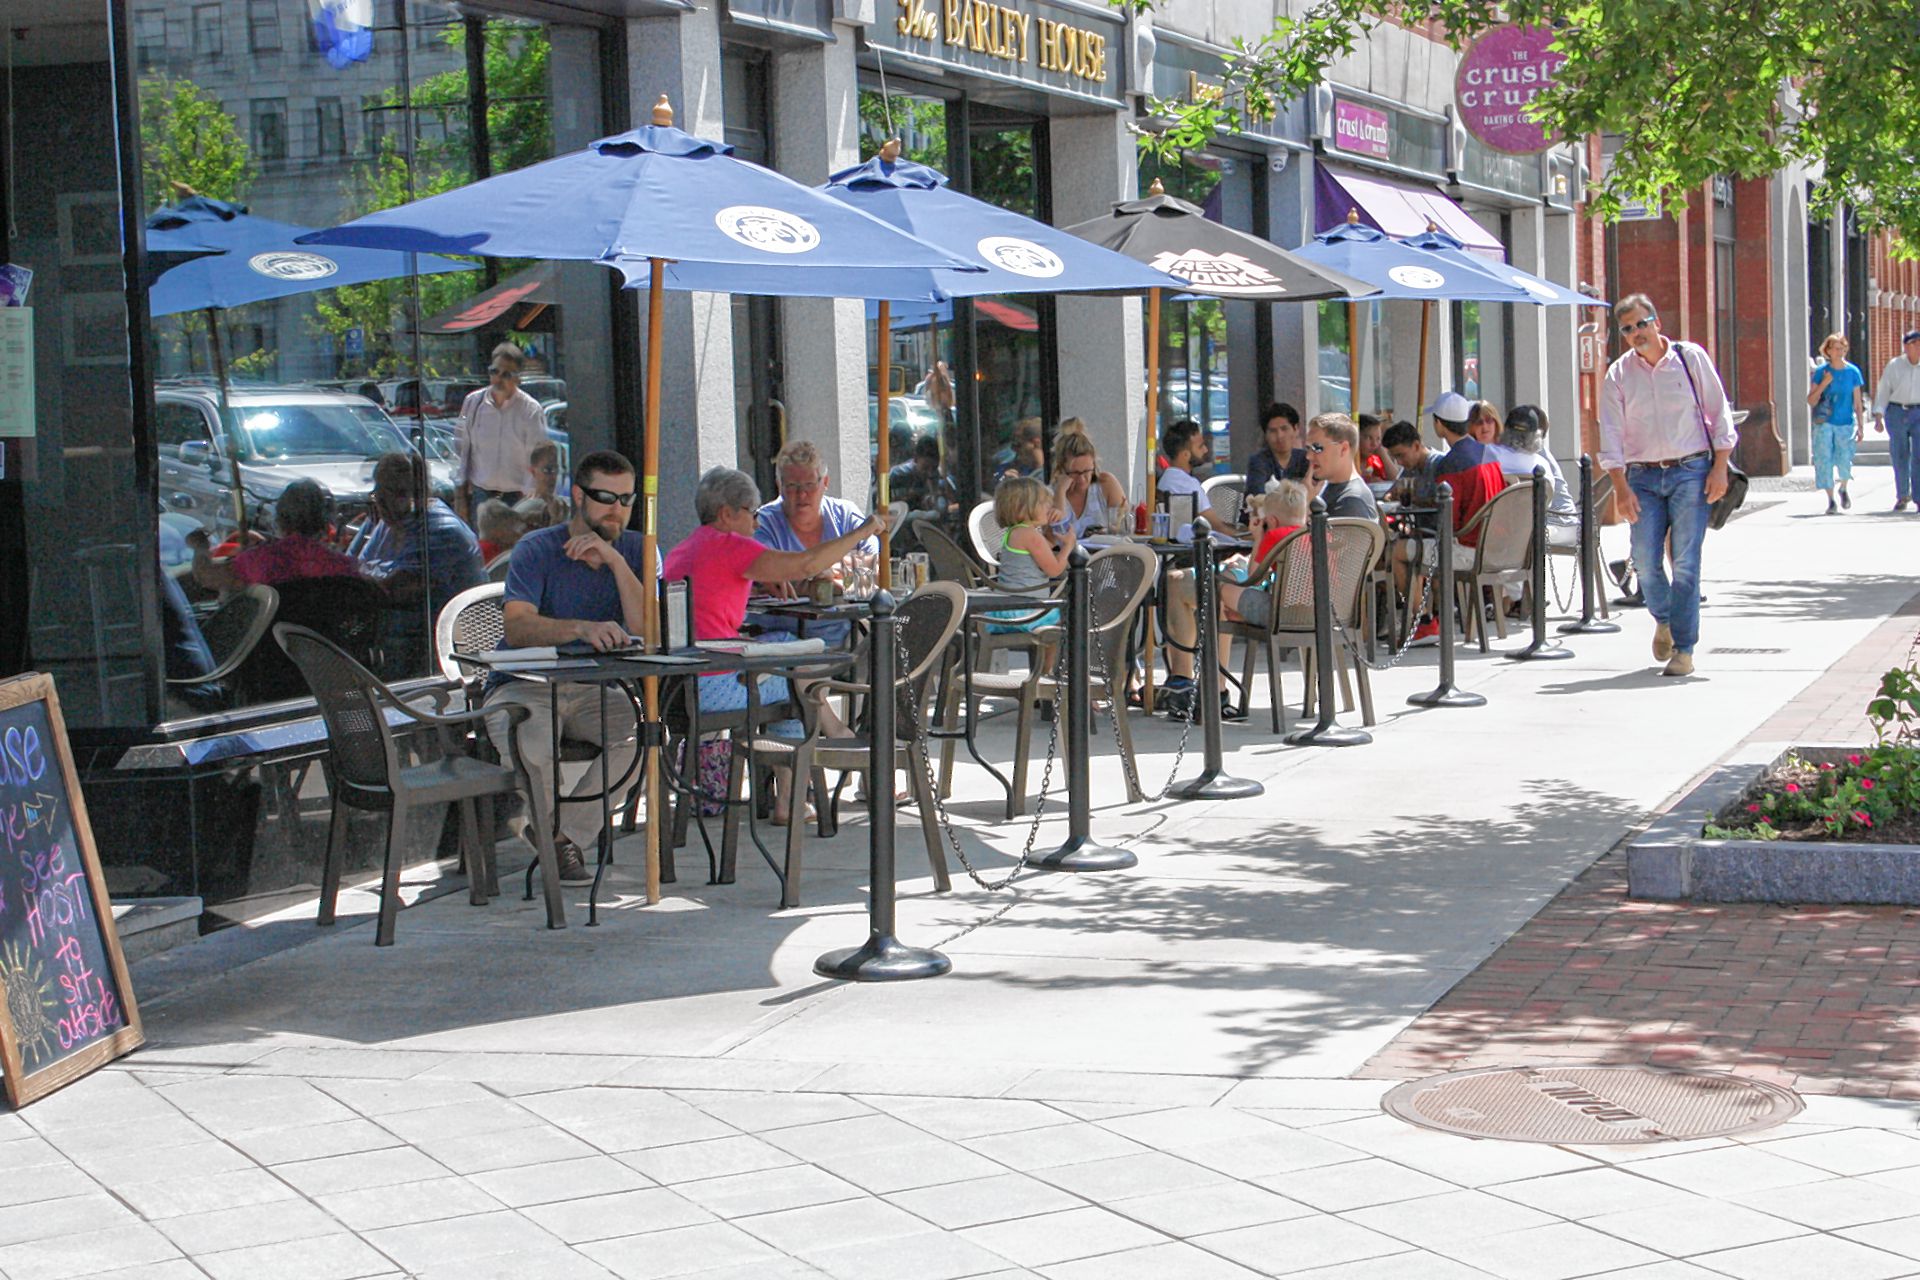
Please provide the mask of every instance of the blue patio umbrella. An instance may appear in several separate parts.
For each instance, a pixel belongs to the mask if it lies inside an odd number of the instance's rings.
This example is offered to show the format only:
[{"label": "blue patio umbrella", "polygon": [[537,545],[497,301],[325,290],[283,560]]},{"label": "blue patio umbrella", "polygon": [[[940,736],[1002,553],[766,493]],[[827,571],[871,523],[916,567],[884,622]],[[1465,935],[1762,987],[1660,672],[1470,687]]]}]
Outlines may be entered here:
[{"label": "blue patio umbrella", "polygon": [[[303,237],[304,243],[598,262],[621,269],[632,285],[644,279],[649,293],[644,446],[640,473],[647,640],[659,640],[658,604],[650,582],[656,561],[663,292],[667,288],[780,296],[860,297],[879,269],[973,271],[978,264],[896,230],[878,219],[771,170],[734,157],[731,146],[676,130],[666,97],[660,97],[649,126],[600,140],[582,150]],[[659,821],[648,821],[647,897],[658,901]],[[648,753],[646,789],[650,814],[663,813],[656,753]],[[658,717],[658,680],[649,677],[643,683],[648,717]],[[910,284],[895,284],[893,296],[916,297]]]},{"label": "blue patio umbrella", "polygon": [[1531,295],[1523,300],[1542,306],[1609,306],[1606,301],[1573,290],[1503,262],[1496,261],[1469,252],[1460,240],[1431,226],[1426,232],[1400,242],[1409,247],[1420,249],[1457,264],[1469,265]]}]

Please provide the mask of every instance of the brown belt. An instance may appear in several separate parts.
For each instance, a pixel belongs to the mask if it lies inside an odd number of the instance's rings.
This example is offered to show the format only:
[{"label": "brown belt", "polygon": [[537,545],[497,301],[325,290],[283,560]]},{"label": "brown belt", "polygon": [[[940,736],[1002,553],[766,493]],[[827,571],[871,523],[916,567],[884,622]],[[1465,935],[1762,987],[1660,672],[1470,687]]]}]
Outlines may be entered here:
[{"label": "brown belt", "polygon": [[1663,469],[1668,469],[1700,459],[1710,457],[1710,451],[1702,450],[1677,458],[1654,461],[1637,461],[1629,463],[1629,467],[1641,467]]}]

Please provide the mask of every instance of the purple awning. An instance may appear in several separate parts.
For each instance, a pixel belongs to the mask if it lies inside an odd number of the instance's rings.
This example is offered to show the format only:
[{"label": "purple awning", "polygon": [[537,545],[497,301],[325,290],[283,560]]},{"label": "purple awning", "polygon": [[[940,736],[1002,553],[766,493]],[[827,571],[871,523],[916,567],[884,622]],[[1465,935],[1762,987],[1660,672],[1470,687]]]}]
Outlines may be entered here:
[{"label": "purple awning", "polygon": [[1316,166],[1316,232],[1325,232],[1346,222],[1349,211],[1357,211],[1361,221],[1395,239],[1405,239],[1428,231],[1429,223],[1461,242],[1469,252],[1501,263],[1506,261],[1504,246],[1458,204],[1436,188],[1395,182],[1321,164]]}]

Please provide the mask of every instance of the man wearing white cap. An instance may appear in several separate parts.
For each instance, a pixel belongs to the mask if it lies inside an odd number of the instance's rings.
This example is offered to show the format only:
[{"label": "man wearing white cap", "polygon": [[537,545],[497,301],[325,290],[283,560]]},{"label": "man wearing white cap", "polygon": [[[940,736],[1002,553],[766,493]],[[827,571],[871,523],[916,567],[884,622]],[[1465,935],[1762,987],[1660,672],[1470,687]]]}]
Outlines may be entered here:
[{"label": "man wearing white cap", "polygon": [[1906,511],[1912,497],[1916,463],[1920,463],[1920,328],[1904,334],[1904,353],[1889,361],[1878,380],[1874,400],[1875,427],[1888,434],[1896,491],[1895,512]]},{"label": "man wearing white cap", "polygon": [[1473,404],[1457,392],[1449,391],[1442,394],[1426,411],[1432,417],[1436,434],[1445,451],[1435,468],[1436,477],[1470,470],[1491,459],[1486,447],[1468,434],[1468,427],[1473,415]]}]

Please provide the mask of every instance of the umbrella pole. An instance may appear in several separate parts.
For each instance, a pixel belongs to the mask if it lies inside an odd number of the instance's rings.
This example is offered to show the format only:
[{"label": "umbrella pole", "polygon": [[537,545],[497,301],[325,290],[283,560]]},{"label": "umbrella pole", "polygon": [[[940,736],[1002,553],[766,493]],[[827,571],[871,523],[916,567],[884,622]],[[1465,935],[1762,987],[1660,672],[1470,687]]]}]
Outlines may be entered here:
[{"label": "umbrella pole", "polygon": [[[657,511],[664,281],[665,259],[650,259],[646,384],[642,474],[644,591],[643,608],[644,641],[657,652],[661,641],[658,611],[657,565],[658,545]],[[661,745],[647,746],[643,773],[647,813],[645,845],[646,900],[650,906],[660,901],[660,864],[662,831],[665,819],[665,800],[659,752]],[[650,724],[660,723],[659,680],[650,676],[642,681],[644,708]]]},{"label": "umbrella pole", "polygon": [[876,471],[877,513],[883,521],[879,537],[878,583],[882,589],[891,589],[890,568],[891,531],[889,512],[890,433],[890,301],[883,299],[878,302],[878,371],[877,454]]},{"label": "umbrella pole", "polygon": [[1357,422],[1359,410],[1360,353],[1358,327],[1358,303],[1348,302],[1347,307],[1350,385],[1350,413]]},{"label": "umbrella pole", "polygon": [[[1150,513],[1156,502],[1156,459],[1158,448],[1158,428],[1160,361],[1161,290],[1155,286],[1148,291],[1147,392],[1146,415],[1146,476],[1145,503]],[[1153,612],[1148,610],[1146,619],[1143,669],[1142,706],[1150,715],[1154,707],[1154,679],[1155,645]]]},{"label": "umbrella pole", "polygon": [[1427,381],[1431,324],[1434,304],[1431,300],[1422,302],[1419,352],[1415,410],[1411,420],[1418,423],[1420,412],[1427,402]]},{"label": "umbrella pole", "polygon": [[209,329],[210,352],[218,386],[220,421],[220,437],[227,451],[237,528],[236,541],[240,550],[245,548],[248,526],[245,498],[238,456],[238,442],[230,428],[229,381],[218,323],[218,309],[209,307],[206,312]]}]

